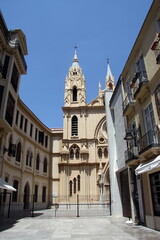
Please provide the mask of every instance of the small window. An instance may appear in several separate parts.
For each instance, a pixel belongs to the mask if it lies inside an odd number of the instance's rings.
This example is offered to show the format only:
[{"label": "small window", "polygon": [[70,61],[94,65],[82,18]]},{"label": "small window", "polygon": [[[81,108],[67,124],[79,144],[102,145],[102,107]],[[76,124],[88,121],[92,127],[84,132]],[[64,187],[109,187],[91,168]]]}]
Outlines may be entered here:
[{"label": "small window", "polygon": [[20,129],[24,128],[23,127],[23,122],[24,118],[22,114],[21,116],[20,123]]},{"label": "small window", "polygon": [[77,86],[73,87],[73,101],[77,101],[77,87],[75,87]]},{"label": "small window", "polygon": [[48,136],[45,136],[45,146],[47,149],[48,145]]},{"label": "small window", "polygon": [[33,155],[31,151],[29,161],[29,166],[32,167],[32,163]]},{"label": "small window", "polygon": [[16,157],[16,161],[19,162],[21,161],[21,143],[19,142],[17,146]]},{"label": "small window", "polygon": [[42,144],[43,146],[44,140],[44,132],[40,131],[39,132],[39,137],[38,142]]},{"label": "small window", "polygon": [[102,159],[102,149],[100,147],[98,150],[98,155],[99,159]]},{"label": "small window", "polygon": [[18,125],[19,113],[18,109],[17,111],[16,116],[16,125]]},{"label": "small window", "polygon": [[30,137],[32,137],[33,129],[33,124],[31,122],[30,129]]},{"label": "small window", "polygon": [[35,139],[37,142],[37,138],[38,130],[36,127],[35,134]]},{"label": "small window", "polygon": [[29,166],[29,151],[28,149],[26,156],[26,166]]},{"label": "small window", "polygon": [[46,173],[47,173],[47,159],[45,157],[43,165],[43,172]]},{"label": "small window", "polygon": [[72,119],[72,134],[70,135],[74,136],[78,136],[78,118],[75,116],[73,116]]},{"label": "small window", "polygon": [[40,158],[39,154],[37,154],[36,163],[36,170],[39,170],[40,166]]},{"label": "small window", "polygon": [[26,134],[27,130],[28,120],[26,118],[25,120],[24,131]]}]

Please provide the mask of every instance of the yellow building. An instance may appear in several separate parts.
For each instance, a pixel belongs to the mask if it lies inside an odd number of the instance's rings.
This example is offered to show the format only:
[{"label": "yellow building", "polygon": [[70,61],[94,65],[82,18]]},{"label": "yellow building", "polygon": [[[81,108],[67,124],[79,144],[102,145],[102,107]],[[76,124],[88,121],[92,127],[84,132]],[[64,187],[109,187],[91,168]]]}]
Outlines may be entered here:
[{"label": "yellow building", "polygon": [[160,108],[159,110],[160,102],[159,94],[160,90],[160,28],[160,1],[154,0],[152,4],[147,16],[144,22],[130,54],[122,72],[123,98],[124,99],[123,106],[123,114],[126,120],[126,134],[125,138],[127,142],[127,150],[125,153],[125,160],[129,170],[129,177],[131,202],[132,216],[135,221],[139,221],[149,227],[160,230],[160,151]]}]

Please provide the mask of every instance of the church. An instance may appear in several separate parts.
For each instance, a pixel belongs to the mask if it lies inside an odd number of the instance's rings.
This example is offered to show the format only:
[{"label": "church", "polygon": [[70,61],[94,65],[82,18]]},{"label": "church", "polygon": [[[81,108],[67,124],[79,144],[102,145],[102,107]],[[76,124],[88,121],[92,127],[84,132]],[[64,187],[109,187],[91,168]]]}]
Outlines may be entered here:
[{"label": "church", "polygon": [[65,88],[64,94],[63,119],[63,128],[49,128],[42,123],[37,117],[23,102],[18,95],[21,75],[26,74],[27,66],[24,56],[28,54],[27,47],[26,38],[23,32],[19,29],[9,31],[3,17],[2,13],[0,13],[1,24],[0,27],[0,127],[0,214],[4,214],[7,209],[9,202],[11,202],[11,211],[16,211],[26,209],[31,209],[33,201],[35,209],[39,209],[51,207],[55,202],[64,203],[75,202],[78,194],[80,202],[109,202],[110,196],[109,166],[108,153],[108,139],[106,125],[106,118],[104,96],[106,90],[112,92],[114,89],[114,79],[108,62],[107,69],[106,80],[105,84],[106,88],[103,91],[99,82],[98,96],[89,103],[86,102],[86,81],[79,63],[76,49],[75,48],[73,59],[66,78],[64,82]]}]

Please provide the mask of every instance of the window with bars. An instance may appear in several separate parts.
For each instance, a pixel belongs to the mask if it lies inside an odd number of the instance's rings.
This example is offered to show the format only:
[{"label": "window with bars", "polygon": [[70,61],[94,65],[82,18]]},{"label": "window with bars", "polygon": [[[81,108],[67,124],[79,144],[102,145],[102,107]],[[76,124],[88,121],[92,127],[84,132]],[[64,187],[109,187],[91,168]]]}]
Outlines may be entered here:
[{"label": "window with bars", "polygon": [[78,118],[75,116],[73,116],[72,119],[72,124],[71,135],[74,136],[78,136]]}]

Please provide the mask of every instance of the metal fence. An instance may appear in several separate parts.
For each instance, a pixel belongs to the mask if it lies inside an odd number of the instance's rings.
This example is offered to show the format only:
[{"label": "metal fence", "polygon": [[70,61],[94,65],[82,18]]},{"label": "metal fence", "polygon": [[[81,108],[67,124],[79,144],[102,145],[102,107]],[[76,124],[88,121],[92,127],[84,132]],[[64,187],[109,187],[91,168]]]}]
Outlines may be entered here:
[{"label": "metal fence", "polygon": [[25,217],[33,217],[38,216],[50,218],[53,217],[69,217],[92,216],[107,216],[111,215],[111,210],[110,201],[105,199],[98,196],[82,196],[76,195],[72,197],[65,196],[57,197],[50,197],[49,202],[47,198],[45,202],[42,202],[42,196],[38,196],[36,199],[34,195],[29,195],[28,202],[24,202],[24,197],[23,199],[22,195],[20,201],[13,202],[11,193],[0,193],[0,217],[14,217],[18,218]]}]

